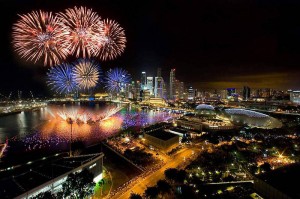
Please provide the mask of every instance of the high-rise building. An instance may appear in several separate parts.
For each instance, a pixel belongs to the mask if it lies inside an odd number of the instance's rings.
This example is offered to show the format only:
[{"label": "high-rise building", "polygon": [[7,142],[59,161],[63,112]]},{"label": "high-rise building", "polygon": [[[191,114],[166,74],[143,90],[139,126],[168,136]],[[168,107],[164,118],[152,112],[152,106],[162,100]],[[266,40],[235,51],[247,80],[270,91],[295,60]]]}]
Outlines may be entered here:
[{"label": "high-rise building", "polygon": [[134,94],[133,98],[135,99],[139,99],[141,87],[141,85],[140,81],[136,81],[134,88],[136,88],[134,90]]},{"label": "high-rise building", "polygon": [[298,103],[299,105],[300,101],[300,91],[294,91],[290,92],[290,101],[294,103]]},{"label": "high-rise building", "polygon": [[171,69],[170,76],[170,86],[169,84],[170,89],[169,94],[169,98],[173,100],[175,99],[176,89],[175,91],[176,87],[176,82],[175,73],[175,69]]},{"label": "high-rise building", "polygon": [[131,98],[132,99],[133,98],[133,94],[132,94],[134,82],[130,82],[132,83],[125,84],[124,89],[124,97],[127,98]]},{"label": "high-rise building", "polygon": [[175,90],[174,99],[177,100],[179,99],[179,94],[180,90],[179,92],[180,87],[179,89],[180,85],[180,81],[177,79],[175,79],[175,87],[173,88],[176,88],[172,90]]},{"label": "high-rise building", "polygon": [[227,99],[226,90],[221,90],[220,93],[220,98],[223,99]]},{"label": "high-rise building", "polygon": [[189,86],[188,91],[188,100],[194,100],[195,98],[195,89],[191,86]]},{"label": "high-rise building", "polygon": [[157,77],[162,77],[161,72],[161,68],[157,68]]},{"label": "high-rise building", "polygon": [[267,88],[263,88],[265,89],[262,89],[262,97],[265,98],[269,98],[271,95],[271,89]]},{"label": "high-rise building", "polygon": [[183,99],[184,97],[184,82],[180,82],[179,85],[179,97],[178,95],[179,99]]},{"label": "high-rise building", "polygon": [[166,99],[168,98],[168,92],[166,83],[164,81],[163,86],[163,98]]},{"label": "high-rise building", "polygon": [[250,88],[248,86],[244,86],[243,89],[243,99],[245,100],[249,100],[250,98]]},{"label": "high-rise building", "polygon": [[146,80],[146,72],[143,71],[141,77],[141,89],[144,90],[145,90],[147,85],[145,84],[147,83]]},{"label": "high-rise building", "polygon": [[163,98],[163,89],[164,85],[163,87],[164,82],[162,77],[155,77],[155,83],[154,94],[156,98]]},{"label": "high-rise building", "polygon": [[231,97],[232,96],[236,93],[236,89],[234,88],[227,88],[227,97]]},{"label": "high-rise building", "polygon": [[150,95],[153,95],[153,77],[147,77],[147,87],[146,85],[147,89],[148,90],[150,91]]}]

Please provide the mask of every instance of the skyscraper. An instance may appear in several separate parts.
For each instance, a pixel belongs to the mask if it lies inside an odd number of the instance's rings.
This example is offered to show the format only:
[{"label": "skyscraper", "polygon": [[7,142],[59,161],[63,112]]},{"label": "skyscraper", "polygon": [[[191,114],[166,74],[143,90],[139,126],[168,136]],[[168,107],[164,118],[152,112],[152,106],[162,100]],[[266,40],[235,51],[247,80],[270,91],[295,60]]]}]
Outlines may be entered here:
[{"label": "skyscraper", "polygon": [[153,95],[153,77],[147,77],[147,86],[146,86],[149,91],[150,91],[150,95]]},{"label": "skyscraper", "polygon": [[169,84],[170,88],[169,95],[169,99],[175,100],[174,99],[176,85],[175,70],[176,69],[171,69],[170,76],[170,86]]},{"label": "skyscraper", "polygon": [[184,82],[180,82],[179,85],[179,99],[183,99],[184,97]]},{"label": "skyscraper", "polygon": [[162,77],[161,74],[161,68],[157,68],[157,77]]},{"label": "skyscraper", "polygon": [[194,100],[195,98],[195,89],[191,86],[189,86],[188,91],[188,100]]},{"label": "skyscraper", "polygon": [[159,98],[163,98],[163,86],[164,82],[162,77],[155,77],[155,84],[154,93],[155,97]]},{"label": "skyscraper", "polygon": [[248,86],[244,86],[243,89],[243,98],[244,100],[248,100],[250,97],[250,88]]},{"label": "skyscraper", "polygon": [[141,77],[141,88],[143,91],[146,87],[146,72],[143,71]]},{"label": "skyscraper", "polygon": [[234,88],[227,88],[227,97],[231,97],[232,96],[236,93],[236,89]]}]

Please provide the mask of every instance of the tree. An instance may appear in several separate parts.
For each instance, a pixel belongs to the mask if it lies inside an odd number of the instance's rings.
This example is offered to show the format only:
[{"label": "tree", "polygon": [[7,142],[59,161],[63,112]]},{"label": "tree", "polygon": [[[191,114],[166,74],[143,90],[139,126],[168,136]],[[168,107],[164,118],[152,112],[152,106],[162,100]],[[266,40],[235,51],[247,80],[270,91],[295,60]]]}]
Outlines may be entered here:
[{"label": "tree", "polygon": [[182,185],[180,190],[182,191],[178,194],[178,198],[187,199],[185,198],[192,199],[196,199],[197,197],[193,191],[192,187],[191,187],[187,185]]},{"label": "tree", "polygon": [[271,165],[267,162],[263,162],[265,163],[261,165],[260,168],[262,170],[266,172],[272,171],[271,170]]},{"label": "tree", "polygon": [[178,170],[174,168],[170,168],[170,169],[165,170],[164,175],[165,173],[165,177],[169,180],[173,182],[179,183],[179,184],[184,182],[185,179],[187,174],[186,171],[182,170]]},{"label": "tree", "polygon": [[183,183],[187,175],[186,171],[184,170],[180,170],[176,172],[178,173],[177,174],[175,180],[177,183]]},{"label": "tree", "polygon": [[158,188],[156,187],[147,187],[147,189],[145,191],[145,196],[150,199],[152,199],[157,198],[157,197],[159,193]]},{"label": "tree", "polygon": [[131,194],[129,199],[142,199],[142,196],[136,193],[131,193]]},{"label": "tree", "polygon": [[178,170],[174,168],[170,168],[164,171],[164,173],[165,177],[169,180],[171,181],[175,181],[176,179],[176,177]]},{"label": "tree", "polygon": [[170,193],[172,187],[171,186],[166,180],[159,180],[157,183],[157,187],[160,193],[164,194],[169,193]]},{"label": "tree", "polygon": [[85,169],[78,173],[72,173],[68,175],[67,180],[63,183],[62,188],[63,186],[63,195],[64,197],[79,198],[84,198],[89,196],[93,193],[95,184],[93,181],[94,176],[91,172],[86,169]]}]

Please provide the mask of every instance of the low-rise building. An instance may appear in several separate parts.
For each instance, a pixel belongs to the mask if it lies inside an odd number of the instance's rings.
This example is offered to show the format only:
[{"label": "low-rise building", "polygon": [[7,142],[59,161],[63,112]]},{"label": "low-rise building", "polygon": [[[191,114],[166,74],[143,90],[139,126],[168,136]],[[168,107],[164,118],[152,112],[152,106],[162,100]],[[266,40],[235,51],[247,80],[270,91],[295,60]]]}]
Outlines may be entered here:
[{"label": "low-rise building", "polygon": [[18,172],[16,169],[11,176],[6,178],[0,179],[0,198],[9,198],[26,199],[34,197],[40,193],[49,191],[53,193],[58,193],[62,188],[62,184],[66,181],[68,174],[79,172],[86,168],[88,170],[95,175],[93,181],[97,183],[102,179],[103,158],[104,154],[102,153],[98,153],[93,154],[69,157],[64,157],[51,161],[51,163],[46,159],[44,160],[45,162],[38,166],[31,167],[29,171],[23,172]]},{"label": "low-rise building", "polygon": [[266,198],[279,199],[285,199],[300,198],[300,191],[298,182],[300,175],[300,163],[295,163],[297,164],[293,164],[273,170],[260,175],[254,178],[254,188]]},{"label": "low-rise building", "polygon": [[192,121],[184,119],[178,119],[177,121],[176,119],[177,126],[178,126],[188,129],[192,129],[202,131],[202,123],[197,121]]},{"label": "low-rise building", "polygon": [[144,136],[146,144],[147,144],[160,149],[164,151],[168,151],[178,146],[179,144],[179,136],[165,131],[163,130],[156,130],[158,131],[147,132],[149,133],[144,133]]}]

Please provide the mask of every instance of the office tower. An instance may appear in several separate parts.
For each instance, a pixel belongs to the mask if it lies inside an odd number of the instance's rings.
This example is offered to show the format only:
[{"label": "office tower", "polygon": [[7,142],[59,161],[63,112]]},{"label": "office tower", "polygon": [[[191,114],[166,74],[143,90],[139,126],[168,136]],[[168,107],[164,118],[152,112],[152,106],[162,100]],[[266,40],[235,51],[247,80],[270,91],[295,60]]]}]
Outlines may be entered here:
[{"label": "office tower", "polygon": [[227,96],[229,97],[233,96],[236,92],[236,89],[234,88],[227,88]]},{"label": "office tower", "polygon": [[220,98],[223,99],[227,99],[227,95],[226,90],[221,90],[220,93]]},{"label": "office tower", "polygon": [[291,91],[290,94],[290,100],[291,102],[299,104],[300,102],[300,91]]},{"label": "office tower", "polygon": [[169,97],[170,99],[174,100],[174,96],[176,93],[175,94],[176,90],[175,92],[176,84],[175,73],[175,69],[171,69],[170,76],[170,83],[169,88],[170,86]]},{"label": "office tower", "polygon": [[189,86],[188,91],[188,100],[194,100],[195,96],[195,89],[191,86]]},{"label": "office tower", "polygon": [[262,97],[265,98],[269,98],[271,95],[271,89],[267,88],[263,88],[265,89],[262,89]]},{"label": "office tower", "polygon": [[184,97],[184,82],[180,82],[179,85],[179,99],[183,99]]},{"label": "office tower", "polygon": [[135,89],[134,87],[135,85],[133,80],[131,83],[126,84],[124,89],[125,93],[125,98],[132,99],[133,99],[134,95],[134,91]]},{"label": "office tower", "polygon": [[167,86],[165,82],[163,82],[163,98],[166,99],[168,98],[168,93]]},{"label": "office tower", "polygon": [[164,82],[162,77],[155,77],[155,83],[154,94],[156,98],[163,98],[163,86]]},{"label": "office tower", "polygon": [[248,86],[244,86],[243,89],[243,99],[245,100],[249,100],[250,98],[250,88]]},{"label": "office tower", "polygon": [[153,95],[153,77],[147,77],[147,87],[146,85],[147,89],[148,91],[149,89],[150,95]]},{"label": "office tower", "polygon": [[141,77],[141,89],[144,90],[145,90],[147,86],[146,83],[146,72],[143,71]]},{"label": "office tower", "polygon": [[161,74],[161,68],[157,68],[157,77],[162,77]]}]

